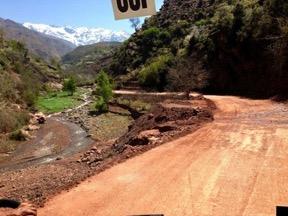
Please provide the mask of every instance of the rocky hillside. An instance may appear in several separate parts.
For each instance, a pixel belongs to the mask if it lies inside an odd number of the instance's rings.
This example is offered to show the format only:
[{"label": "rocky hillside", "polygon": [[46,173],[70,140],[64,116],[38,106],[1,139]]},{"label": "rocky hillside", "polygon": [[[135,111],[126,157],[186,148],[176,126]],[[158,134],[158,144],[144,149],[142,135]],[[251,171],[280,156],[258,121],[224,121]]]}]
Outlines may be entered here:
[{"label": "rocky hillside", "polygon": [[117,48],[119,48],[121,44],[120,42],[102,42],[91,45],[81,46],[76,48],[76,49],[62,57],[62,64],[66,75],[67,74],[72,74],[77,75],[80,79],[84,79],[88,80],[90,79],[94,80],[96,75],[100,69],[107,67],[111,63],[112,57]]},{"label": "rocky hillside", "polygon": [[143,86],[150,88],[157,86],[159,90],[168,89],[180,90],[187,87],[190,82],[190,89],[210,90],[214,92],[240,94],[265,97],[287,92],[288,83],[288,3],[284,0],[233,0],[229,1],[219,0],[166,0],[159,13],[146,21],[142,28],[133,35],[121,48],[115,55],[111,70],[115,74],[125,80],[130,79],[138,79]]},{"label": "rocky hillside", "polygon": [[22,25],[10,20],[0,19],[0,30],[4,32],[5,38],[9,40],[16,40],[26,44],[27,48],[33,53],[37,55],[46,60],[50,60],[53,58],[59,58],[65,54],[73,50],[76,46],[70,42],[66,41],[53,37],[42,34],[24,27]]}]

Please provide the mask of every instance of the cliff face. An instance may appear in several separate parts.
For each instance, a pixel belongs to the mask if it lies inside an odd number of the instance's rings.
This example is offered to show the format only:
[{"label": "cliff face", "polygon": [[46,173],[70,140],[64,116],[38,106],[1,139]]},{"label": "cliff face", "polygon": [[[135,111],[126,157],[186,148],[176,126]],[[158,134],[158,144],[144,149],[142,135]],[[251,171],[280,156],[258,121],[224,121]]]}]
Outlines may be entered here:
[{"label": "cliff face", "polygon": [[[208,85],[200,84],[191,87],[195,89],[203,89],[215,92],[239,94],[261,97],[266,97],[287,92],[288,76],[288,3],[283,0],[264,0],[260,1],[252,0],[231,0],[227,1],[217,0],[166,0],[163,6],[158,14],[146,20],[141,30],[137,31],[122,47],[116,54],[111,68],[114,74],[128,74],[132,72],[144,86],[149,87],[155,85],[170,89],[176,87],[169,80],[171,71],[177,70],[179,74],[185,71],[186,66],[181,65],[182,60],[191,65],[201,65],[201,70],[195,71],[198,75],[203,72],[208,73],[205,81]],[[197,79],[194,71],[191,75]],[[149,86],[149,82],[154,84]]]}]

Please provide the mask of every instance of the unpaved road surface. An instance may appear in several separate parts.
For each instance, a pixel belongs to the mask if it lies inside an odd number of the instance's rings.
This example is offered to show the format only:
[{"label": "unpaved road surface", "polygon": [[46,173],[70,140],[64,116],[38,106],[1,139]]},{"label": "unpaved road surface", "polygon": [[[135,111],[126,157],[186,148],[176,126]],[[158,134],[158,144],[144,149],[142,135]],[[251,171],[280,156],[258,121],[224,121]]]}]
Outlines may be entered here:
[{"label": "unpaved road surface", "polygon": [[218,107],[214,122],[207,125],[194,133],[169,143],[165,144],[106,171],[89,179],[72,190],[61,194],[49,201],[43,209],[39,209],[39,216],[51,215],[56,216],[121,216],[143,214],[157,214],[161,213],[167,216],[269,216],[275,215],[275,205],[288,204],[288,111],[284,104],[278,104],[265,100],[251,100],[234,97],[210,96]]}]

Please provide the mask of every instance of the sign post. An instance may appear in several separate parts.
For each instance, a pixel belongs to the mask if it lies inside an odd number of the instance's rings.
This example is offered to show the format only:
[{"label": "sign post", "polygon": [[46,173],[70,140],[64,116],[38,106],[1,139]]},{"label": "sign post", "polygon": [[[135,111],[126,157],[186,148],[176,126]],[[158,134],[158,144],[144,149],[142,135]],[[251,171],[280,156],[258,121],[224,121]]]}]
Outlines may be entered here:
[{"label": "sign post", "polygon": [[116,20],[132,18],[144,16],[147,16],[156,14],[156,11],[155,0],[112,0],[112,2],[115,18]]}]

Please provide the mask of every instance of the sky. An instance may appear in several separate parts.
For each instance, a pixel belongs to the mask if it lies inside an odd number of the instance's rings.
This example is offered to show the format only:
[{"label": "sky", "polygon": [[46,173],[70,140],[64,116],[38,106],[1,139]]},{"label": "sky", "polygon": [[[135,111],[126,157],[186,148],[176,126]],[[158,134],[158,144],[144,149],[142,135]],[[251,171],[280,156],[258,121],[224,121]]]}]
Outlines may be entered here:
[{"label": "sky", "polygon": [[[111,0],[1,0],[0,13],[0,17],[6,19],[10,19],[19,23],[29,22],[62,26],[69,26],[78,27],[82,26],[89,27],[101,27],[117,31],[122,30],[129,32],[133,31],[128,20],[115,21],[114,18]],[[157,11],[162,5],[164,0],[156,0]]]}]

